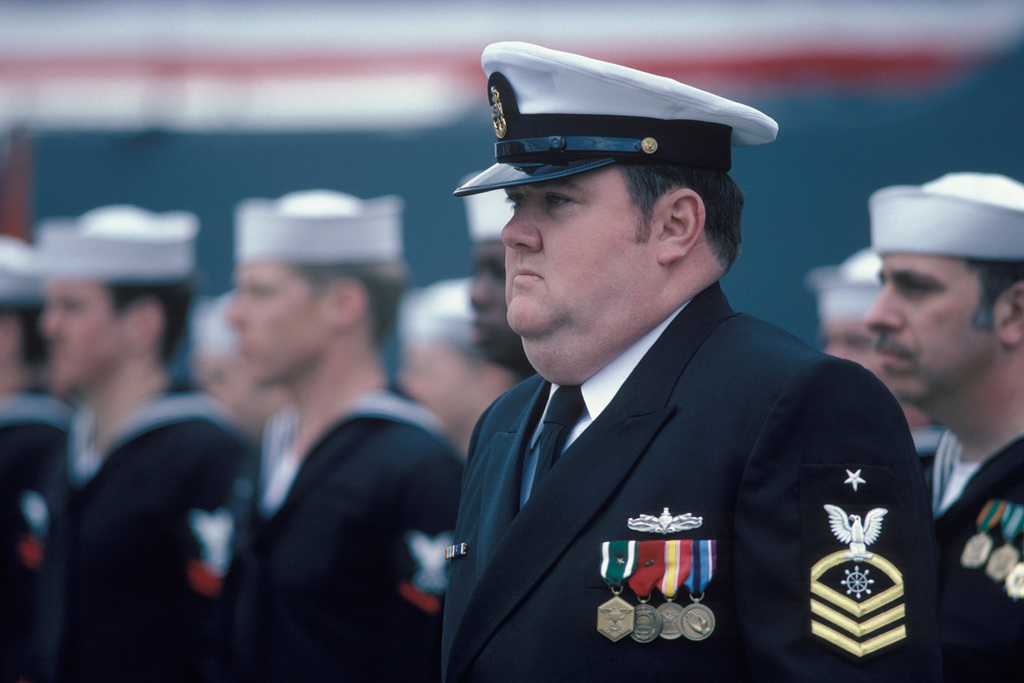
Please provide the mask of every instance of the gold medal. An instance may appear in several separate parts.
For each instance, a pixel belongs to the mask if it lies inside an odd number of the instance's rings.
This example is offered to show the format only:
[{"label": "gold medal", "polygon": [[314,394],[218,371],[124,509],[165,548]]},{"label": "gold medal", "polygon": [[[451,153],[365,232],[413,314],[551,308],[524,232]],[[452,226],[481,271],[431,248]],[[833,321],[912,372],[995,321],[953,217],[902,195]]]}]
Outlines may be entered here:
[{"label": "gold medal", "polygon": [[631,633],[634,627],[634,609],[629,603],[617,596],[598,607],[597,626],[598,632],[613,641],[617,641]]},{"label": "gold medal", "polygon": [[684,608],[673,602],[667,602],[656,608],[662,620],[662,628],[660,633],[660,637],[665,639],[672,640],[679,638],[682,634],[682,627],[680,621],[680,617]]},{"label": "gold medal", "polygon": [[989,499],[978,515],[976,521],[977,533],[967,541],[961,555],[961,565],[965,568],[973,569],[985,565],[992,550],[993,541],[987,532],[1002,518],[1006,505],[1006,501],[995,499]]},{"label": "gold medal", "polygon": [[661,634],[662,628],[662,620],[659,611],[644,602],[634,608],[634,624],[631,636],[636,642],[646,643],[654,641]]},{"label": "gold medal", "polygon": [[1011,569],[1006,578],[1005,583],[1005,590],[1009,596],[1015,601],[1024,598],[1024,562],[1019,562]]},{"label": "gold medal", "polygon": [[597,631],[613,641],[617,641],[630,634],[634,627],[634,611],[632,605],[619,597],[622,587],[623,581],[631,575],[635,567],[635,559],[636,541],[604,541],[601,546],[601,560],[600,571],[602,578],[614,595],[612,599],[599,606],[597,617]]},{"label": "gold medal", "polygon": [[965,545],[961,555],[961,565],[965,568],[971,569],[983,566],[987,561],[993,545],[993,539],[985,532],[979,532],[971,537]]},{"label": "gold medal", "polygon": [[690,640],[695,641],[703,640],[710,636],[714,630],[716,621],[713,612],[707,607],[697,601],[683,609],[680,617],[681,633]]},{"label": "gold medal", "polygon": [[1020,553],[1010,543],[1006,543],[991,553],[985,568],[986,574],[994,581],[999,582],[1003,582],[1009,574],[1012,569],[1020,560]]}]

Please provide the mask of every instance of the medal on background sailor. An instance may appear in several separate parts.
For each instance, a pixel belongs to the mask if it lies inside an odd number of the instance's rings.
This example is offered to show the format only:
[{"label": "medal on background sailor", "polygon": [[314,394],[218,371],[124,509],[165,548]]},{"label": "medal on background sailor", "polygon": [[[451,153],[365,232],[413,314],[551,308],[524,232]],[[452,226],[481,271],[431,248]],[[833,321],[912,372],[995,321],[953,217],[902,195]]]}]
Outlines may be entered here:
[{"label": "medal on background sailor", "polygon": [[1018,562],[1010,571],[1005,579],[1004,588],[1009,597],[1016,601],[1024,598],[1024,562]]},{"label": "medal on background sailor", "polygon": [[1020,553],[1013,544],[1014,539],[1024,527],[1024,505],[1018,505],[1004,501],[1005,507],[1001,521],[1004,544],[990,554],[985,570],[987,575],[994,581],[998,583],[1004,581],[1012,569],[1020,560]]},{"label": "medal on background sailor", "polygon": [[691,566],[684,584],[690,592],[691,604],[684,608],[680,617],[680,624],[683,635],[693,641],[703,640],[711,635],[715,627],[715,616],[711,609],[702,604],[705,589],[712,578],[716,567],[717,557],[717,545],[715,540],[698,540],[692,542],[691,554]]},{"label": "medal on background sailor", "polygon": [[623,588],[623,583],[634,571],[636,564],[636,541],[604,541],[602,545],[601,577],[615,596],[598,607],[597,631],[614,642],[632,633],[634,626],[634,607],[618,596]]},{"label": "medal on background sailor", "polygon": [[961,565],[965,568],[978,568],[986,564],[994,542],[988,532],[1000,519],[1006,502],[991,498],[982,509],[976,521],[977,531],[966,543],[961,555]]},{"label": "medal on background sailor", "polygon": [[661,633],[663,628],[663,620],[658,610],[647,604],[655,587],[661,580],[665,570],[665,541],[639,541],[637,547],[637,565],[628,583],[630,587],[638,597],[640,604],[634,608],[634,630],[631,637],[638,642],[645,643],[654,641]]},{"label": "medal on background sailor", "polygon": [[690,557],[693,541],[670,540],[665,542],[664,554],[665,562],[665,569],[659,587],[667,601],[658,607],[662,622],[660,637],[671,640],[678,638],[683,632],[680,619],[684,609],[674,602],[678,589],[686,579],[690,571],[691,566]]}]

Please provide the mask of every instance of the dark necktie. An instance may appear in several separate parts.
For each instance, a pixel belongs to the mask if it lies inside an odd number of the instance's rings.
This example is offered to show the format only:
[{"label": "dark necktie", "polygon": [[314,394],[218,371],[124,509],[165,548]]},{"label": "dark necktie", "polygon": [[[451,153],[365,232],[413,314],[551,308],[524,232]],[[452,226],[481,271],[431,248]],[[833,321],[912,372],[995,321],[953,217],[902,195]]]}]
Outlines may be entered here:
[{"label": "dark necktie", "polygon": [[543,428],[538,440],[538,457],[533,484],[534,488],[540,480],[551,468],[561,453],[567,436],[582,414],[585,407],[580,386],[560,386],[552,395],[543,422]]}]

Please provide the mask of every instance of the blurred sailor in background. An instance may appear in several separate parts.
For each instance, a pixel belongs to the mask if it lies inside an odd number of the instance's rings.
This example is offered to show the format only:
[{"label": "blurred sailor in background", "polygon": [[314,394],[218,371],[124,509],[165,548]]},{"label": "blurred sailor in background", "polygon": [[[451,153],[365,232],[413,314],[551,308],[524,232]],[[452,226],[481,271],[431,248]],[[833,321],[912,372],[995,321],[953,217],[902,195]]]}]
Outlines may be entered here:
[{"label": "blurred sailor in background", "polygon": [[43,473],[63,451],[70,414],[68,406],[43,392],[46,367],[46,348],[38,324],[43,302],[42,282],[36,271],[31,248],[23,240],[0,235],[0,682],[13,683],[25,670],[26,652],[33,614],[37,575],[42,559],[42,542],[48,526],[48,512],[39,492]]},{"label": "blurred sailor in background", "polygon": [[513,371],[488,359],[474,339],[473,311],[470,304],[471,279],[443,280],[419,289],[411,290],[403,301],[399,319],[399,335],[402,351],[398,378],[403,391],[435,413],[444,424],[449,437],[464,458],[468,450],[471,434],[483,410],[518,381]]},{"label": "blurred sailor in background", "polygon": [[[881,290],[881,258],[868,248],[857,251],[839,265],[818,266],[805,275],[805,286],[816,295],[820,342],[825,353],[856,362],[870,370],[885,383],[887,379],[880,356],[875,348],[878,335],[867,326],[866,317]],[[942,429],[934,424],[917,408],[910,403],[900,402],[924,470],[929,472]]]},{"label": "blurred sailor in background", "polygon": [[390,391],[380,349],[393,329],[406,274],[402,250],[402,200],[394,195],[366,200],[326,189],[291,193],[277,200],[253,199],[242,201],[236,212],[236,295],[228,316],[239,332],[242,356],[258,383],[283,387],[290,405],[270,419],[264,433],[260,479],[236,551],[227,587],[230,606],[225,658],[228,681],[437,681],[441,611],[447,580],[442,554],[452,535],[462,462],[443,436],[438,419],[422,407]]},{"label": "blurred sailor in background", "polygon": [[247,448],[244,441],[228,424],[220,408],[207,396],[175,384],[167,367],[185,331],[195,269],[196,216],[187,212],[154,213],[131,205],[102,206],[75,219],[51,219],[38,226],[38,255],[46,283],[46,303],[41,326],[51,348],[51,381],[77,401],[66,454],[42,489],[50,525],[45,538],[32,680],[39,682],[162,681],[172,682],[207,680],[213,676],[216,603],[231,535],[230,519],[222,507]]}]

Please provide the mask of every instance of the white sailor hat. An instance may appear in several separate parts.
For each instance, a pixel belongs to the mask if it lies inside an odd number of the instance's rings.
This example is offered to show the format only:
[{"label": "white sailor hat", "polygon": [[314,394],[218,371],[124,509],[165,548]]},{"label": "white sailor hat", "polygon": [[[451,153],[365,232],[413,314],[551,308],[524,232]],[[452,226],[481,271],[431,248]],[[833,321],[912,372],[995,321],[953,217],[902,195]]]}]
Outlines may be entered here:
[{"label": "white sailor hat", "polygon": [[289,193],[276,200],[255,198],[244,200],[237,206],[235,220],[235,247],[236,263],[243,264],[261,261],[270,261],[304,265],[396,262],[402,259],[402,198],[393,195],[366,200],[331,190],[318,189]]},{"label": "white sailor hat", "polygon": [[[464,197],[470,236],[475,245],[483,242],[500,241],[502,229],[512,216],[512,208],[505,193],[499,192],[482,192],[468,195]],[[463,178],[462,183],[467,184],[480,173],[475,173]]]},{"label": "white sailor hat", "polygon": [[476,347],[473,341],[473,315],[470,300],[471,278],[441,280],[428,286],[411,290],[404,296],[400,310],[398,331],[402,346],[410,347],[436,345],[451,347],[476,354]]},{"label": "white sailor hat", "polygon": [[210,354],[234,354],[238,347],[238,333],[228,320],[227,314],[235,293],[233,290],[216,297],[201,297],[194,302],[190,316],[190,338],[192,353],[197,355]]},{"label": "white sailor hat", "polygon": [[200,223],[194,213],[182,211],[155,213],[132,205],[112,205],[94,209],[77,218],[54,218],[41,221],[38,227],[37,254],[40,271],[45,279],[86,279],[114,283],[163,283],[188,281],[195,272],[195,242]]},{"label": "white sailor hat", "polygon": [[805,277],[805,286],[816,295],[819,322],[827,322],[841,320],[863,320],[873,305],[881,289],[881,284],[879,276],[881,268],[881,258],[868,247],[855,253],[838,265],[820,266],[809,271]]},{"label": "white sailor hat", "polygon": [[23,240],[5,235],[0,235],[0,306],[39,306],[43,300],[43,284],[38,272],[32,247]]},{"label": "white sailor hat", "polygon": [[1024,261],[1024,185],[1005,176],[995,174],[964,172],[951,173],[920,186],[894,186],[881,189],[872,194],[869,200],[872,246],[877,253],[915,253],[981,260]]},{"label": "white sailor hat", "polygon": [[726,171],[731,168],[731,147],[764,144],[775,139],[778,127],[774,120],[757,110],[670,79],[602,61],[519,42],[500,42],[485,47],[481,62],[488,79],[488,94],[497,142],[494,149],[497,164],[457,189],[456,196],[577,174],[619,161],[669,162]]}]

